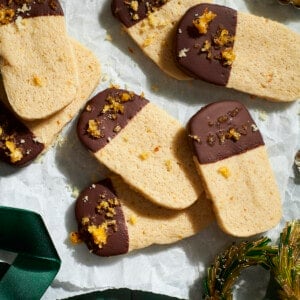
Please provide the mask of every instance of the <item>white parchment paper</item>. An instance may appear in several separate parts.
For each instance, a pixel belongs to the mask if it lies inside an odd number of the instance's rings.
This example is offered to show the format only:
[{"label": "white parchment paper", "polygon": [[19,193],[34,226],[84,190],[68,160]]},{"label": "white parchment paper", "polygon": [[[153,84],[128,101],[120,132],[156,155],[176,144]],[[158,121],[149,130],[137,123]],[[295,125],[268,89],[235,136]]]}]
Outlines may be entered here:
[{"label": "white parchment paper", "polygon": [[[41,214],[49,230],[62,261],[62,266],[52,285],[42,299],[59,299],[78,294],[114,287],[124,287],[161,293],[187,299],[201,299],[201,282],[205,269],[212,261],[215,255],[235,239],[222,233],[215,223],[197,235],[172,245],[164,246],[154,246],[122,256],[109,258],[101,258],[90,254],[84,245],[72,246],[68,239],[69,233],[77,228],[74,218],[74,202],[79,191],[91,183],[104,177],[107,171],[81,146],[76,136],[75,127],[76,119],[65,128],[57,142],[42,158],[24,169],[17,170],[0,162],[0,205],[29,209]],[[296,151],[300,146],[300,101],[289,104],[268,102],[235,91],[198,81],[188,82],[179,82],[166,76],[151,62],[122,30],[119,22],[112,17],[110,9],[111,0],[61,0],[65,12],[69,34],[94,51],[102,65],[102,79],[95,93],[101,91],[112,83],[139,93],[144,92],[147,98],[161,107],[185,124],[192,115],[201,107],[215,100],[228,99],[240,100],[247,106],[263,135],[281,193],[284,213],[281,223],[266,234],[275,241],[286,221],[300,218],[300,183],[293,168],[293,161]],[[217,0],[216,3],[226,5],[239,10],[271,18],[285,24],[292,29],[300,33],[300,11],[288,6],[281,6],[274,0]],[[243,275],[236,288],[237,299],[261,299],[265,293],[269,274],[260,268],[254,268]],[[0,251],[0,260],[10,261],[14,258],[9,254]]]}]

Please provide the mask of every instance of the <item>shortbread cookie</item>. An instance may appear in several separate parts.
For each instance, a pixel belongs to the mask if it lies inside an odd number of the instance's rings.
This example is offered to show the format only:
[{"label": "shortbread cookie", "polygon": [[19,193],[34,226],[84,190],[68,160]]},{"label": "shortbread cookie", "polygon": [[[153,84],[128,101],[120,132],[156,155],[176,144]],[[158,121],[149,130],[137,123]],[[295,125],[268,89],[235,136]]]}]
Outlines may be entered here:
[{"label": "shortbread cookie", "polygon": [[263,139],[258,129],[246,108],[241,103],[234,101],[220,101],[206,106],[193,116],[188,124],[189,135],[194,151],[194,160],[202,180],[208,198],[212,200],[218,223],[224,231],[234,236],[243,237],[254,235],[272,228],[281,220],[281,203],[280,196],[273,173],[271,169]]},{"label": "shortbread cookie", "polygon": [[186,209],[180,211],[176,211],[160,207],[150,202],[128,187],[119,176],[113,175],[111,179],[107,179],[92,185],[84,190],[77,199],[75,209],[76,218],[78,223],[78,230],[79,238],[84,241],[91,252],[100,256],[108,256],[124,254],[133,250],[143,248],[155,244],[170,244],[197,233],[212,222],[214,218],[210,201],[206,199],[203,193],[196,203]]},{"label": "shortbread cookie", "polygon": [[[63,127],[69,122],[83,105],[99,83],[100,77],[100,66],[98,61],[94,54],[75,40],[71,40],[77,60],[80,83],[80,90],[76,98],[63,110],[46,119],[37,121],[21,121],[14,116],[11,112],[0,103],[0,158],[10,164],[17,166],[24,166],[37,157],[41,152],[49,147]],[[0,98],[8,105],[3,85],[0,85]]]},{"label": "shortbread cookie", "polygon": [[21,118],[25,120],[34,120],[48,117],[68,105],[76,96],[78,85],[78,75],[74,53],[66,32],[65,20],[61,6],[57,0],[34,1],[32,0],[0,0],[0,68],[9,102],[14,112]]},{"label": "shortbread cookie", "polygon": [[198,199],[202,192],[202,187],[192,160],[192,153],[188,143],[185,129],[175,119],[143,97],[127,91],[111,88],[100,93],[88,102],[79,119],[77,130],[79,139],[94,155],[97,159],[115,173],[120,175],[126,183],[141,193],[148,199],[157,204],[168,208],[181,209],[188,207]]},{"label": "shortbread cookie", "polygon": [[293,101],[300,97],[300,35],[281,24],[264,18],[244,13],[222,6],[210,4],[200,4],[189,9],[182,18],[178,25],[175,41],[176,60],[179,67],[190,76],[215,84],[224,86],[255,95],[273,101]]},{"label": "shortbread cookie", "polygon": [[113,0],[112,3],[112,12],[121,22],[124,26],[124,28],[131,37],[149,58],[151,58],[164,72],[173,77],[180,80],[187,80],[191,78],[183,73],[176,65],[173,56],[173,41],[177,24],[188,8],[205,1],[199,0],[187,0],[183,1],[171,0],[163,0],[159,1],[155,0],[147,1],[135,1]]}]

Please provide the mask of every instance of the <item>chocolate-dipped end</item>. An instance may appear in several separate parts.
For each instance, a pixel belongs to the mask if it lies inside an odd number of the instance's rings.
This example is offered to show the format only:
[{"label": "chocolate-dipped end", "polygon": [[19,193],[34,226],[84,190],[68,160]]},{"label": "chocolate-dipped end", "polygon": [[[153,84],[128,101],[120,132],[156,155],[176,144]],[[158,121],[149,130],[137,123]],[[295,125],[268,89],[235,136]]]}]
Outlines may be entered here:
[{"label": "chocolate-dipped end", "polygon": [[142,97],[128,91],[114,88],[109,88],[98,94],[94,98],[89,101],[80,116],[77,126],[77,133],[80,140],[88,149],[94,153],[106,146],[128,123],[149,101]]},{"label": "chocolate-dipped end", "polygon": [[114,16],[119,19],[119,20],[124,26],[128,28],[134,25],[144,19],[150,14],[165,4],[168,0],[158,0],[136,1],[113,0],[111,5],[111,9]]},{"label": "chocolate-dipped end", "polygon": [[42,152],[44,148],[44,144],[40,143],[31,131],[18,119],[6,108],[2,102],[0,102],[0,159],[5,162],[13,166],[22,167],[29,164],[33,160]]},{"label": "chocolate-dipped end", "polygon": [[94,184],[82,191],[76,202],[75,210],[75,214],[78,225],[78,231],[80,239],[85,242],[89,250],[93,253],[99,256],[110,256],[124,254],[128,252],[129,246],[129,239],[128,232],[121,204],[117,197],[110,180],[106,179],[98,183]]},{"label": "chocolate-dipped end", "polygon": [[263,139],[254,121],[245,106],[236,101],[220,101],[208,105],[199,110],[190,120],[187,128],[194,152],[200,164],[206,164],[215,162],[248,151],[264,144]]},{"label": "chocolate-dipped end", "polygon": [[235,55],[233,51],[234,38],[236,33],[237,19],[237,11],[223,6],[211,4],[200,4],[189,9],[182,18],[178,25],[174,42],[175,59],[179,68],[189,76],[209,82],[218,85],[225,86],[228,82],[232,65]]},{"label": "chocolate-dipped end", "polygon": [[25,18],[30,18],[42,16],[63,16],[64,14],[61,6],[58,0],[44,0],[40,1],[32,0],[0,0],[0,25],[5,25],[16,21]]}]

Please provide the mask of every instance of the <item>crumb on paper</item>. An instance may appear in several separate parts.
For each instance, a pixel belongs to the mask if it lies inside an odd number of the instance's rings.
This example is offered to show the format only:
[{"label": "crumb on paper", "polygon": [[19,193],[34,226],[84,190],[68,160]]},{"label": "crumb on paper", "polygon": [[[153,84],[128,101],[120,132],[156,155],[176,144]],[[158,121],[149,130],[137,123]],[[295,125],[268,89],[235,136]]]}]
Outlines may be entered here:
[{"label": "crumb on paper", "polygon": [[268,119],[268,115],[266,111],[262,110],[258,110],[258,114],[259,120],[264,121],[266,121]]},{"label": "crumb on paper", "polygon": [[157,92],[159,91],[159,89],[157,85],[153,84],[151,87],[152,91]]},{"label": "crumb on paper", "polygon": [[112,41],[113,39],[111,35],[112,34],[107,33],[105,37],[105,41]]},{"label": "crumb on paper", "polygon": [[82,239],[81,241],[80,236],[78,232],[71,232],[69,238],[70,236],[70,240],[72,244],[76,245],[82,243]]},{"label": "crumb on paper", "polygon": [[108,81],[109,79],[109,78],[108,74],[103,74],[101,78],[101,81],[104,82]]},{"label": "crumb on paper", "polygon": [[60,147],[62,147],[63,146],[65,142],[65,139],[60,133],[57,137],[57,138],[54,145]]},{"label": "crumb on paper", "polygon": [[77,187],[73,187],[72,190],[71,197],[75,198],[76,200],[78,197],[80,192],[78,188]]}]

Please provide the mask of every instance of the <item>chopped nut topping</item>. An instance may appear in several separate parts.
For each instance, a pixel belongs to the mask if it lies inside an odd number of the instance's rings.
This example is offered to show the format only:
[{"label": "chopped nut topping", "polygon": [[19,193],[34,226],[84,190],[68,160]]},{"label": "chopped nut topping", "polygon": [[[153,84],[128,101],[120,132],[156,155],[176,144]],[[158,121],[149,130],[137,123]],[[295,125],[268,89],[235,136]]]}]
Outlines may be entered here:
[{"label": "chopped nut topping", "polygon": [[234,141],[238,141],[240,139],[241,135],[238,131],[235,130],[237,129],[231,128],[229,131],[229,138],[233,139]]},{"label": "chopped nut topping", "polygon": [[5,143],[6,148],[11,152],[9,154],[11,162],[14,163],[19,161],[23,158],[23,154],[21,148],[16,147],[16,145],[13,141],[7,140]]},{"label": "chopped nut topping", "polygon": [[130,4],[130,8],[136,12],[137,10],[138,12],[139,2],[137,1],[131,1]]},{"label": "chopped nut topping", "polygon": [[226,133],[222,131],[221,131],[217,133],[217,135],[219,139],[219,144],[224,144],[226,139]]},{"label": "chopped nut topping", "polygon": [[99,127],[99,121],[97,120],[89,120],[88,124],[88,128],[87,131],[89,134],[91,136],[98,139],[99,138],[103,137],[103,133],[101,131]]},{"label": "chopped nut topping", "polygon": [[225,48],[222,52],[221,50],[221,55],[223,63],[223,65],[227,66],[225,65],[231,66],[236,57],[235,53],[233,52],[233,48]]},{"label": "chopped nut topping", "polygon": [[218,33],[217,34],[213,39],[215,45],[222,46],[228,46],[228,45],[233,43],[234,41],[234,36],[230,35],[228,30],[226,29],[219,29]]},{"label": "chopped nut topping", "polygon": [[205,40],[205,42],[204,42],[202,47],[201,50],[203,52],[208,52],[211,48],[211,42],[209,40]]},{"label": "chopped nut topping", "polygon": [[217,121],[220,123],[223,123],[228,121],[228,116],[225,115],[223,116],[218,117]]},{"label": "chopped nut topping", "polygon": [[224,166],[225,167],[221,167],[218,169],[218,173],[222,175],[223,177],[227,179],[228,178],[231,176],[230,170],[226,167]]},{"label": "chopped nut topping", "polygon": [[199,143],[201,142],[201,140],[199,136],[195,135],[189,135],[189,137]]},{"label": "chopped nut topping", "polygon": [[113,132],[117,133],[121,131],[121,129],[122,129],[120,125],[118,125],[114,127]]},{"label": "chopped nut topping", "polygon": [[212,12],[213,11],[207,11],[209,10],[205,9],[204,13],[200,16],[197,18],[193,20],[193,24],[197,29],[200,34],[204,34],[207,33],[209,24],[217,15]]},{"label": "chopped nut topping", "polygon": [[90,220],[89,217],[83,217],[81,221],[82,225],[87,225],[88,224]]},{"label": "chopped nut topping", "polygon": [[91,112],[92,110],[92,109],[91,105],[87,105],[86,107],[86,111]]},{"label": "chopped nut topping", "polygon": [[15,11],[12,9],[6,8],[2,6],[0,8],[0,23],[1,25],[5,25],[10,23],[12,22],[15,15]]},{"label": "chopped nut topping", "polygon": [[108,227],[106,222],[105,222],[99,226],[92,225],[88,226],[88,232],[92,235],[94,243],[100,248],[102,248],[107,242],[107,237],[108,237],[107,233],[107,229]]},{"label": "chopped nut topping", "polygon": [[251,127],[253,132],[255,132],[259,130],[257,126],[254,124],[252,124]]},{"label": "chopped nut topping", "polygon": [[209,134],[207,137],[207,142],[209,146],[213,146],[215,144],[216,140],[215,136],[213,134]]}]

